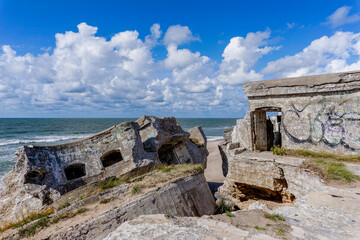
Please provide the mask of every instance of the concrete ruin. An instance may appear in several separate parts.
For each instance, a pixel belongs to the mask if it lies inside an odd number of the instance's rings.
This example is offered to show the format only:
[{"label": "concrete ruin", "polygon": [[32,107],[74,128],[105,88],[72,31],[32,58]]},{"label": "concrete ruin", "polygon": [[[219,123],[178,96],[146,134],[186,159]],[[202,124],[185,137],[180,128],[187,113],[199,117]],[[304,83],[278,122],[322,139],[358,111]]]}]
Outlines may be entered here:
[{"label": "concrete ruin", "polygon": [[[263,151],[270,150],[274,143],[289,149],[305,149],[317,152],[328,152],[345,155],[360,155],[360,72],[339,73],[284,79],[244,83],[243,89],[249,100],[249,110],[243,120],[238,120],[234,130],[239,133],[232,135],[232,142],[239,142],[245,149]],[[279,113],[273,123],[266,117],[268,113]],[[275,121],[280,123],[280,129],[274,126]]]},{"label": "concrete ruin", "polygon": [[243,207],[242,202],[252,199],[268,200],[283,203],[293,203],[296,198],[320,187],[322,183],[318,177],[308,173],[301,166],[305,159],[276,156],[268,151],[275,146],[291,149],[297,149],[346,155],[360,155],[360,72],[348,72],[332,74],[244,83],[243,89],[249,100],[249,110],[244,118],[237,120],[235,127],[224,134],[224,141],[219,146],[223,162],[223,172],[226,177],[224,185],[220,187],[217,196],[219,201],[228,201],[232,206]]},{"label": "concrete ruin", "polygon": [[24,146],[19,148],[16,154],[16,163],[12,170],[2,179],[4,187],[0,193],[0,227],[20,221],[30,215],[40,212],[48,207],[62,196],[80,187],[109,177],[126,178],[140,175],[148,172],[162,164],[181,164],[186,163],[193,164],[202,163],[205,167],[208,153],[206,149],[206,138],[200,127],[196,127],[187,132],[183,130],[174,117],[160,118],[144,116],[134,122],[125,122],[105,130],[95,135],[73,142],[49,146]]}]

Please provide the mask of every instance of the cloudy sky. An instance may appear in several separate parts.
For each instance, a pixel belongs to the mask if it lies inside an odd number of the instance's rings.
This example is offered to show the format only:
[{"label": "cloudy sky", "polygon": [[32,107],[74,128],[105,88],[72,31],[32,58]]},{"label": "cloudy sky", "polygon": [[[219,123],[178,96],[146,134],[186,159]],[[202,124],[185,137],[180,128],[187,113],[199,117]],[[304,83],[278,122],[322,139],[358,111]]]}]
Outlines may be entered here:
[{"label": "cloudy sky", "polygon": [[247,101],[242,91],[242,83],[252,81],[356,70],[360,70],[360,1],[306,1],[225,1],[198,0],[186,1],[90,1],[36,1],[0,0],[0,117],[138,117],[144,114],[160,116],[193,117],[242,117],[247,109]]}]

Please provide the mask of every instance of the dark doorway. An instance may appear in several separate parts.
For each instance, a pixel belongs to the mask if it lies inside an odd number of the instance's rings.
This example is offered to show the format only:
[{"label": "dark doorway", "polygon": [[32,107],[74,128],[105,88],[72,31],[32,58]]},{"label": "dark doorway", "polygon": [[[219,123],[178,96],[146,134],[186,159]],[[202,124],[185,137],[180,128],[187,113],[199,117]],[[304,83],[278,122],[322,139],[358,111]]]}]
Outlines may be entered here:
[{"label": "dark doorway", "polygon": [[162,145],[158,151],[159,159],[161,163],[166,164],[177,164],[178,162],[178,161],[173,151],[173,147],[174,148],[172,145],[168,145],[164,144],[165,145]]},{"label": "dark doorway", "polygon": [[82,177],[86,175],[85,166],[84,164],[73,164],[75,165],[71,165],[64,169],[67,180],[71,180]]},{"label": "dark doorway", "polygon": [[123,160],[123,158],[121,154],[120,150],[113,150],[104,154],[100,159],[102,163],[103,167],[108,167],[117,163]]},{"label": "dark doorway", "polygon": [[252,133],[253,149],[260,151],[268,151],[274,146],[281,146],[281,108],[274,108],[270,107],[268,108],[263,108],[257,109],[253,111],[251,116],[252,120]]}]

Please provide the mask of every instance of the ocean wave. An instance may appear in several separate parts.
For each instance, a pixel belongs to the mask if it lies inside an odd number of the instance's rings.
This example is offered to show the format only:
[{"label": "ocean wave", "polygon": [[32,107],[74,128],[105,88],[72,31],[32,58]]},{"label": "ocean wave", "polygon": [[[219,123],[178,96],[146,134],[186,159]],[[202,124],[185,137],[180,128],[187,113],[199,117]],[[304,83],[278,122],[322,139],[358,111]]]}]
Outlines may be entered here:
[{"label": "ocean wave", "polygon": [[59,135],[39,136],[35,136],[30,139],[12,139],[0,140],[0,146],[13,145],[19,145],[33,143],[53,143],[62,141],[80,139],[89,136],[90,134],[81,134],[77,135]]},{"label": "ocean wave", "polygon": [[218,141],[223,140],[225,139],[221,136],[207,136],[207,141]]}]

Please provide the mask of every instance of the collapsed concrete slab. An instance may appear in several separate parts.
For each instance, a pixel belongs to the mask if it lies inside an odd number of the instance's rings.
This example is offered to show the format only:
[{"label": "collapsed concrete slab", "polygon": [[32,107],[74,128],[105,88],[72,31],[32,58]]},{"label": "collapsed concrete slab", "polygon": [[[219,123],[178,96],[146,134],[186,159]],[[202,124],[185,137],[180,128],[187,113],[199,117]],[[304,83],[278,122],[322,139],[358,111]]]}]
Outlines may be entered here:
[{"label": "collapsed concrete slab", "polygon": [[[157,166],[163,164],[200,163],[206,166],[207,155],[206,144],[206,136],[198,134],[192,138],[203,144],[198,144],[188,138],[192,135],[184,131],[175,118],[160,118],[144,116],[135,122],[127,122],[116,125],[95,135],[73,142],[49,146],[23,146],[18,149],[15,159],[16,163],[12,170],[3,178],[3,188],[0,194],[0,226],[4,226],[18,221],[30,215],[43,211],[61,196],[84,185],[109,177],[129,177],[138,175],[148,172]],[[202,132],[200,128],[194,128],[191,132]]]}]

